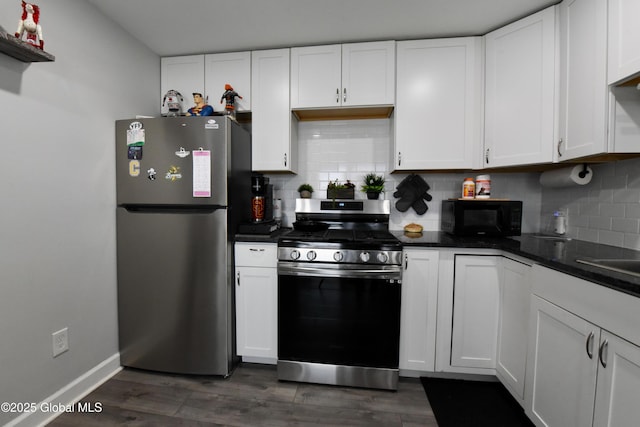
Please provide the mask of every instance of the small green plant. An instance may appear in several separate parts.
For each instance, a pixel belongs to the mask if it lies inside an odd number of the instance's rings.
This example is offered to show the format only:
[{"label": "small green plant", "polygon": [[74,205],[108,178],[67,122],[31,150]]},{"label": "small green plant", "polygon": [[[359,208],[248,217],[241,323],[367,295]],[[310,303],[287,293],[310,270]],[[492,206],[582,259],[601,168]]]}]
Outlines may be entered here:
[{"label": "small green plant", "polygon": [[355,184],[351,183],[350,180],[346,180],[346,182],[344,183],[340,183],[337,178],[333,181],[329,182],[328,186],[326,187],[329,189],[340,189],[351,188],[355,188]]},{"label": "small green plant", "polygon": [[377,175],[373,173],[370,173],[364,176],[364,183],[362,186],[362,192],[375,192],[379,193],[383,191],[384,187],[385,179],[383,175]]},{"label": "small green plant", "polygon": [[311,193],[313,193],[314,189],[313,188],[310,184],[304,183],[299,186],[297,190],[298,192],[307,191]]}]

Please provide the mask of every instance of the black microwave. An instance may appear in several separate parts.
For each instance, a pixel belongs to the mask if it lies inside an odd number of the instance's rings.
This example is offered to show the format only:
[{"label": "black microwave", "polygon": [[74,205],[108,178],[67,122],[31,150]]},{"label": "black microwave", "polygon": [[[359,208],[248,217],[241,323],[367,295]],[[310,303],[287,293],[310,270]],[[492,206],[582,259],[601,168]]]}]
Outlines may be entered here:
[{"label": "black microwave", "polygon": [[476,235],[497,236],[521,236],[522,212],[522,201],[479,199],[451,199],[442,201],[441,230],[459,236],[472,236]]}]

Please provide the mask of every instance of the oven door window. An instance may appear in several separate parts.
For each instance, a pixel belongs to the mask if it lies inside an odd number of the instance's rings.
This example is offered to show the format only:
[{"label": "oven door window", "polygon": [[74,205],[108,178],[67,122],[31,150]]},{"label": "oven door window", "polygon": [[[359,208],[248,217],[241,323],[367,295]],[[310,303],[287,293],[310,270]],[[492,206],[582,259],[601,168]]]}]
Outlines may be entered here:
[{"label": "oven door window", "polygon": [[391,368],[398,368],[399,353],[400,301],[401,284],[387,279],[330,277],[306,277],[279,275],[278,354],[279,359],[286,360],[356,366]]}]

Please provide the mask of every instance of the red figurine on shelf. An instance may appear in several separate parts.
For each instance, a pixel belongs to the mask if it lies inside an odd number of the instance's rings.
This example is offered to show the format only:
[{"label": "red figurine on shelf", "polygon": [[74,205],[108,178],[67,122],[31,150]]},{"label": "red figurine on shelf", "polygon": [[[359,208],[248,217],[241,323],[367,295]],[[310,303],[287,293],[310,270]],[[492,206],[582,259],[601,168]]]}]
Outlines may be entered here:
[{"label": "red figurine on shelf", "polygon": [[43,50],[44,44],[41,27],[39,23],[40,11],[39,7],[36,5],[31,3],[27,3],[23,0],[22,5],[23,10],[20,22],[17,30],[15,34],[16,38],[21,39],[24,32],[27,32],[26,42],[34,46]]},{"label": "red figurine on shelf", "polygon": [[235,111],[235,97],[242,99],[244,98],[234,91],[233,87],[229,84],[225,84],[225,91],[222,96],[220,101],[221,105],[224,100],[226,102],[225,109],[225,114],[233,115]]}]

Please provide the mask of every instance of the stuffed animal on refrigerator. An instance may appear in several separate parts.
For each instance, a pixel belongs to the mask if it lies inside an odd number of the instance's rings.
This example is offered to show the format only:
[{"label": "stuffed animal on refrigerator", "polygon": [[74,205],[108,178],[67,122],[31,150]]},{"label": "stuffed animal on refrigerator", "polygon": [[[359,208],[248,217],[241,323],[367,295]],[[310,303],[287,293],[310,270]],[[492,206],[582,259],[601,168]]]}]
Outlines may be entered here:
[{"label": "stuffed animal on refrigerator", "polygon": [[21,39],[23,34],[26,32],[26,42],[34,46],[43,50],[44,44],[41,27],[39,23],[40,14],[40,10],[38,6],[31,3],[27,3],[23,0],[22,5],[23,12],[15,35],[16,38]]},{"label": "stuffed animal on refrigerator", "polygon": [[183,97],[178,91],[174,90],[168,90],[163,98],[162,107],[164,107],[166,102],[167,108],[166,116],[177,116],[181,115],[182,111],[182,107]]}]

